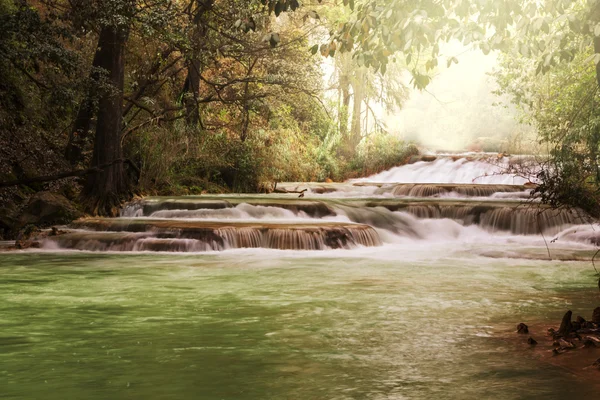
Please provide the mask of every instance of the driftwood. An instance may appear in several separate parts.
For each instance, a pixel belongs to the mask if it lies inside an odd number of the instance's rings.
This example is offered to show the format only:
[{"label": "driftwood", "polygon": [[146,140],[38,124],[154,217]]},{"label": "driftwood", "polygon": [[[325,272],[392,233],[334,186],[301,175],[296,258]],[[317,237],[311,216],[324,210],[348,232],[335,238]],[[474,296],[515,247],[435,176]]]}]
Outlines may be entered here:
[{"label": "driftwood", "polygon": [[139,169],[130,159],[117,159],[110,162],[85,169],[75,170],[65,172],[53,175],[35,177],[31,178],[20,179],[4,182],[0,182],[0,188],[13,186],[24,185],[35,183],[40,183],[53,181],[69,177],[83,176],[94,173],[101,172],[103,169],[118,163],[124,163],[128,165],[136,172],[137,178],[139,181],[140,173]]},{"label": "driftwood", "polygon": [[294,190],[278,189],[276,188],[272,191],[275,193],[288,193],[297,194],[301,194],[307,191],[307,189],[306,188],[300,191]]}]

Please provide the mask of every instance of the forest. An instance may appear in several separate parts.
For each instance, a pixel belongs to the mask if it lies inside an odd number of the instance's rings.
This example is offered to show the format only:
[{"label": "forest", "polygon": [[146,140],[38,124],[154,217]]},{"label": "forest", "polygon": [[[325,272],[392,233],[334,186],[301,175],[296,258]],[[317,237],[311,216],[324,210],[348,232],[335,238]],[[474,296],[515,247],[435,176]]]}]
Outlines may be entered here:
[{"label": "forest", "polygon": [[0,0],[0,399],[190,399],[225,400],[290,399],[598,399],[600,359],[600,0]]},{"label": "forest", "polygon": [[[600,2],[592,0],[504,0],[500,1],[434,0],[395,1],[197,0],[0,0],[0,200],[7,205],[0,218],[1,228],[7,231],[20,206],[32,193],[48,189],[61,193],[89,214],[114,215],[119,206],[134,195],[269,192],[281,181],[336,181],[365,176],[402,164],[419,152],[418,146],[393,133],[381,118],[382,112],[399,110],[414,91],[425,91],[442,63],[450,67],[461,59],[443,53],[444,43],[453,41],[501,59],[494,75],[500,93],[517,107],[521,122],[534,126],[546,157],[536,192],[551,206],[577,206],[596,216],[600,214],[598,203],[600,121],[598,108],[600,73]],[[493,148],[499,152],[518,149]]]}]

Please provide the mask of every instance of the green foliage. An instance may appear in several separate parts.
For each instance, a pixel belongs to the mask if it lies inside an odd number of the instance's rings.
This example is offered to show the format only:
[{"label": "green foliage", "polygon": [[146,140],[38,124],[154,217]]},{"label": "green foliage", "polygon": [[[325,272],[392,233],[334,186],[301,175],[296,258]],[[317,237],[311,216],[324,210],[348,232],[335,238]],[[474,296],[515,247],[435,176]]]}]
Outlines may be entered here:
[{"label": "green foliage", "polygon": [[352,177],[350,178],[372,175],[397,166],[406,164],[411,157],[419,154],[418,148],[414,145],[403,141],[396,136],[385,133],[378,133],[367,136],[360,144],[356,156],[351,161],[345,178]]},{"label": "green foliage", "polygon": [[596,81],[596,73],[593,63],[589,62],[591,50],[574,55],[572,62],[558,65],[545,75],[536,75],[536,66],[533,61],[522,56],[504,58],[501,69],[496,75],[502,91],[511,95],[513,100],[520,108],[523,114],[523,120],[531,124],[537,129],[541,143],[547,148],[549,159],[539,175],[542,183],[535,189],[543,201],[556,207],[563,206],[572,206],[580,208],[595,216],[600,216],[600,107],[600,95]]},{"label": "green foliage", "polygon": [[[413,76],[414,88],[423,89],[430,82],[427,72],[433,69],[440,58],[445,58],[448,65],[458,61],[452,57],[446,57],[440,53],[439,43],[457,39],[467,46],[471,45],[480,48],[485,55],[494,50],[517,53],[535,59],[537,73],[545,73],[562,61],[572,61],[577,51],[575,43],[590,47],[594,37],[600,37],[600,2],[581,0],[552,0],[541,2],[533,0],[472,1],[464,0],[416,0],[407,2],[366,0],[358,5],[350,20],[341,24],[332,34],[328,45],[338,43],[337,49],[342,52],[353,52],[358,63],[378,71],[385,70],[389,62],[397,58],[406,59],[408,69]],[[586,38],[583,43],[575,39],[582,36]],[[420,63],[425,60],[425,72]]]}]

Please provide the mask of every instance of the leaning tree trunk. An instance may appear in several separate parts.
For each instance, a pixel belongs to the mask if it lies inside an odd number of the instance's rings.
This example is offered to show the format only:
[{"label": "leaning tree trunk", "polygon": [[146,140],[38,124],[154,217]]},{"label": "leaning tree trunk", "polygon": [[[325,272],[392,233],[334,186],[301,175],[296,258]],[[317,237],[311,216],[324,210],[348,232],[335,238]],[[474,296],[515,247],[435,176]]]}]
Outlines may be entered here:
[{"label": "leaning tree trunk", "polygon": [[[122,158],[122,150],[120,142],[120,135],[122,123],[124,72],[124,50],[128,32],[125,27],[109,27],[102,28],[98,42],[98,66],[107,72],[107,81],[112,85],[100,94],[98,109],[96,132],[91,166],[108,164]],[[94,214],[111,215],[116,214],[116,208],[129,194],[129,189],[124,169],[123,163],[117,162],[96,173],[88,175],[82,194],[88,211]]]}]

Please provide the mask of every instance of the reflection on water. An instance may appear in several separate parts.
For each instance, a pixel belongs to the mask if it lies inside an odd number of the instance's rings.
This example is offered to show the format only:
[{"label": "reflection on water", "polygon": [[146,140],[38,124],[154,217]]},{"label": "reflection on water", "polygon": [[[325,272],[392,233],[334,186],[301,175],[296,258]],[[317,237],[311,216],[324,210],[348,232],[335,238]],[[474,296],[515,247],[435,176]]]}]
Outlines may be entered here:
[{"label": "reflection on water", "polygon": [[192,255],[65,253],[0,253],[0,394],[2,398],[87,399],[392,399],[560,399],[574,393],[591,396],[594,391],[563,370],[544,363],[515,344],[512,332],[517,322],[557,322],[568,307],[579,313],[589,313],[594,271],[588,263],[494,259],[472,256],[471,249],[440,245],[428,249],[397,246],[321,252],[298,252],[251,249]]}]

